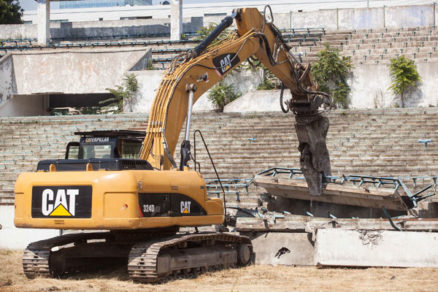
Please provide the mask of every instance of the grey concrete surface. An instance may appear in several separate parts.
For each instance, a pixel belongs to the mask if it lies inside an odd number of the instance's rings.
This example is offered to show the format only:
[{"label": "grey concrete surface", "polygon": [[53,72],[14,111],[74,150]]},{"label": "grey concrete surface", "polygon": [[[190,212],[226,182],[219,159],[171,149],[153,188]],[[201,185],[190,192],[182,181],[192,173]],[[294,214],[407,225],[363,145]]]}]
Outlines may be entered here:
[{"label": "grey concrete surface", "polygon": [[4,117],[27,116],[42,116],[48,114],[49,103],[49,99],[47,95],[17,95],[12,98],[0,104],[0,116]]},{"label": "grey concrete surface", "polygon": [[13,54],[13,65],[15,69],[13,77],[15,81],[17,88],[16,94],[61,93],[107,93],[106,88],[114,88],[116,84],[120,84],[124,74],[137,64],[148,52],[143,48],[137,49],[127,48],[122,50],[80,50],[46,51],[42,53],[35,51],[30,53],[18,54]]},{"label": "grey concrete surface", "polygon": [[[154,70],[144,70],[151,55],[142,48],[134,49],[129,48],[121,50],[110,49],[47,51],[42,52],[36,51],[14,54],[4,57],[0,62],[0,99],[5,101],[15,95],[26,95],[56,93],[77,94],[100,93],[107,93],[107,88],[112,88],[121,83],[125,73],[131,72],[136,74],[140,87],[139,94],[126,110],[136,112],[149,112],[150,107],[164,71]],[[351,87],[350,108],[377,108],[390,107],[400,102],[389,89],[391,81],[387,64],[358,64],[354,68],[349,81]],[[224,82],[234,86],[236,91],[244,95],[225,107],[225,112],[245,112],[280,111],[278,90],[262,91],[255,90],[262,79],[260,72],[244,71],[239,72],[235,71],[226,78]],[[438,85],[435,81],[438,77],[438,68],[435,62],[417,63],[418,70],[422,80],[417,91],[409,92],[406,98],[406,106],[410,107],[423,106],[438,106],[438,98],[435,94],[438,90]],[[203,111],[216,109],[207,98],[208,92],[194,106],[194,111]],[[290,98],[289,92],[285,92],[285,99]]]},{"label": "grey concrete surface", "polygon": [[433,7],[436,7],[436,3],[429,5],[402,6],[394,7],[390,7],[384,8],[385,14],[385,27],[395,28],[402,27],[425,26],[432,26],[436,25],[437,10]]},{"label": "grey concrete surface", "polygon": [[14,72],[13,59],[11,55],[8,55],[0,59],[0,103],[10,98],[13,94],[17,92],[15,79],[13,78],[14,74]]},{"label": "grey concrete surface", "polygon": [[[396,103],[400,104],[399,98],[394,96],[389,88],[391,83],[388,65],[380,64],[361,64],[354,67],[353,72],[349,80],[351,88],[350,99],[351,101],[350,108],[379,108],[392,106]],[[438,106],[438,96],[435,94],[438,90],[438,85],[435,80],[438,78],[438,69],[435,63],[416,63],[418,71],[423,81],[419,85],[417,90],[413,92],[409,92],[406,96],[406,107],[426,106]]]},{"label": "grey concrete surface", "polygon": [[[357,6],[353,7],[344,7],[337,5],[326,5],[319,9],[306,8],[303,2],[300,9],[292,3],[273,6],[275,23],[279,28],[324,27],[329,30],[374,29],[381,28],[433,26],[437,23],[438,12],[434,3],[429,4],[425,1],[384,1],[380,1],[378,6],[364,7]],[[118,20],[123,11],[103,12],[112,14],[101,21],[87,21],[82,16],[71,22],[50,24],[50,33],[54,38],[83,37],[100,37],[104,36],[145,33],[152,34],[170,32],[170,20],[166,16],[170,15],[170,11],[161,11],[162,7],[140,8],[149,10],[143,13],[151,15],[152,19]],[[224,15],[217,16],[213,15],[223,10],[228,16],[236,5],[228,1],[228,7],[222,5],[214,11],[214,7],[206,7],[202,9],[189,9],[190,5],[185,5],[184,12],[187,16],[183,21],[183,29],[181,33],[194,32],[202,26],[211,23],[218,23],[223,19]],[[22,25],[2,25],[0,31],[0,39],[15,38],[37,38],[37,24],[24,24]],[[58,15],[60,13],[52,10],[52,17],[66,19],[66,16]],[[241,7],[248,7],[243,2]],[[303,11],[298,12],[298,8]]]},{"label": "grey concrete surface", "polygon": [[314,261],[314,248],[311,241],[311,236],[307,233],[304,232],[300,233],[277,233],[272,232],[268,233],[258,233],[257,237],[252,238],[253,249],[255,253],[255,264],[274,265],[301,265],[299,266],[313,265]]},{"label": "grey concrete surface", "polygon": [[355,9],[345,9],[339,10],[336,16],[338,19],[338,29],[342,30],[361,29],[376,29],[385,27],[384,18],[384,9],[370,8],[357,8]]},{"label": "grey concrete surface", "polygon": [[170,36],[171,40],[181,40],[181,35],[183,32],[182,28],[182,24],[183,0],[171,0],[171,19]]},{"label": "grey concrete surface", "polygon": [[132,104],[127,108],[125,105],[125,110],[127,109],[131,112],[138,112],[149,113],[154,98],[158,87],[161,81],[164,71],[160,70],[148,70],[146,71],[138,71],[132,72],[136,75],[139,85],[139,92]]},{"label": "grey concrete surface", "polygon": [[264,112],[268,111],[273,112],[281,112],[281,110],[279,102],[280,90],[258,90],[256,91],[251,91],[245,94],[241,97],[225,106],[224,111],[228,113],[237,112]]},{"label": "grey concrete surface", "polygon": [[336,229],[321,229],[317,231],[315,247],[315,264],[323,266],[351,266],[374,267],[438,267],[438,233],[420,232],[375,231],[348,230]]},{"label": "grey concrete surface", "polygon": [[42,45],[47,45],[50,39],[50,0],[38,0],[37,9],[37,23],[38,27],[37,30],[38,34],[37,36],[38,42]]},{"label": "grey concrete surface", "polygon": [[13,223],[14,217],[14,205],[10,206],[0,206],[0,224],[2,225],[2,229],[0,231],[0,249],[23,249],[30,243],[36,241],[45,239],[59,235],[59,230],[49,229],[30,229],[16,228]]},{"label": "grey concrete surface", "polygon": [[333,9],[316,10],[318,11],[289,12],[289,15],[285,14],[278,15],[276,18],[276,23],[280,23],[284,26],[288,22],[284,18],[290,18],[291,27],[324,27],[330,30],[374,29],[387,27],[390,28],[413,27],[424,26],[435,26],[438,13],[435,8],[436,4],[434,4],[398,6],[387,7],[355,8]]},{"label": "grey concrete surface", "polygon": [[[166,34],[170,33],[170,20],[166,18],[164,19],[147,19],[100,21],[66,22],[50,23],[50,34],[53,39],[72,39],[70,40],[89,38],[107,38],[138,35],[151,36],[158,34]],[[38,24],[15,24],[13,25],[1,25],[0,34],[0,39],[38,38]],[[193,33],[200,29],[203,25],[203,17],[187,17],[182,19],[182,33]]]}]

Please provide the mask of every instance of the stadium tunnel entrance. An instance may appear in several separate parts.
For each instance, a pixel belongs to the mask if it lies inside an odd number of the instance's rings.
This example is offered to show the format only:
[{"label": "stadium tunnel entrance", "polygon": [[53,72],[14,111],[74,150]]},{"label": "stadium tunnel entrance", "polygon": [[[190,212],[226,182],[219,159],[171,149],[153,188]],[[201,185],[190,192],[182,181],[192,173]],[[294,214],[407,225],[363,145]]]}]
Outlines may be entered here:
[{"label": "stadium tunnel entrance", "polygon": [[75,114],[93,114],[96,108],[108,105],[106,101],[115,96],[110,93],[87,93],[73,94],[49,93],[47,94],[19,95],[13,95],[11,98],[0,104],[0,115],[4,117],[23,116],[37,116],[52,115]]}]

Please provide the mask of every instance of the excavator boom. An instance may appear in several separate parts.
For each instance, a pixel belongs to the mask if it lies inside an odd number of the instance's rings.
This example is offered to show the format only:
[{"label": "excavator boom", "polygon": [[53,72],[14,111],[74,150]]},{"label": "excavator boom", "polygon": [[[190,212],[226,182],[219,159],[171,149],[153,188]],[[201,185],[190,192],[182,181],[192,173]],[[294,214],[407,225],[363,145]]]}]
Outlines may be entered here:
[{"label": "excavator boom", "polygon": [[[296,123],[295,127],[299,141],[299,149],[301,153],[300,163],[312,195],[320,195],[323,189],[323,177],[331,174],[329,156],[325,140],[327,134],[329,123],[327,118],[320,114],[319,107],[324,104],[330,105],[330,98],[324,93],[317,91],[317,87],[310,74],[310,65],[304,66],[289,52],[290,48],[284,41],[279,30],[273,25],[271,12],[271,21],[267,21],[266,17],[270,11],[269,5],[263,17],[257,9],[251,8],[239,9],[233,12],[232,16],[226,17],[218,27],[197,47],[175,59],[171,66],[164,76],[158,89],[150,114],[147,130],[140,157],[149,161],[154,168],[164,170],[177,167],[173,157],[178,137],[185,119],[191,111],[191,106],[204,93],[215,84],[220,81],[236,67],[249,58],[255,56],[280,79],[284,86],[291,91],[292,99],[284,103],[288,110],[292,110],[296,118]],[[220,33],[232,24],[234,17],[237,27],[237,36],[230,38],[215,46],[210,46]],[[187,136],[188,130],[181,150],[182,156],[181,170],[188,160],[190,143]]]}]

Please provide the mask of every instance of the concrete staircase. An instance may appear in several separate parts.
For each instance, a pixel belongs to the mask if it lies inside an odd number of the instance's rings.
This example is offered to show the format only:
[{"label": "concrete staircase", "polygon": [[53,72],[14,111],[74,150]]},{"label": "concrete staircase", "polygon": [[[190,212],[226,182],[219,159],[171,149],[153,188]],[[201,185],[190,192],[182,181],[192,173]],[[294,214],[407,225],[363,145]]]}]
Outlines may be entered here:
[{"label": "concrete staircase", "polygon": [[[388,176],[414,176],[438,174],[438,108],[408,108],[403,109],[353,110],[336,110],[328,114],[331,124],[327,140],[331,158],[333,174],[356,174]],[[239,114],[198,113],[193,116],[192,130],[198,129],[202,131],[221,178],[249,178],[262,170],[273,167],[299,167],[299,158],[298,145],[294,128],[294,118],[291,114],[273,113]],[[145,128],[147,117],[142,114],[124,114],[122,115],[0,118],[0,203],[11,203],[13,199],[13,190],[15,181],[18,174],[25,171],[35,171],[38,160],[54,158],[63,158],[66,145],[69,141],[78,141],[73,132],[100,129],[110,129]],[[201,172],[205,178],[216,178],[201,140],[197,136],[197,161],[201,163]],[[240,200],[252,205],[256,204],[256,197],[248,198],[241,194]],[[417,140],[424,138],[433,140],[427,148]],[[175,157],[179,162],[179,141]],[[237,201],[237,196],[233,194],[228,196],[233,201]]]},{"label": "concrete staircase", "polygon": [[[286,38],[292,40],[289,44],[292,48],[292,52],[297,55],[301,52],[304,63],[314,63],[317,59],[317,53],[324,48],[324,44],[328,43],[332,47],[338,48],[343,56],[350,56],[354,64],[389,64],[391,58],[403,55],[418,62],[436,62],[438,58],[438,27],[415,27],[411,28],[355,30],[343,31],[326,31],[320,36],[301,40]],[[10,51],[35,50],[58,49],[69,49],[119,47],[143,47],[152,49],[153,59],[153,69],[164,69],[168,67],[173,57],[197,45],[196,41],[190,40],[177,42],[170,41],[168,37],[155,37],[153,38],[141,38],[118,40],[69,41],[63,41],[52,44],[48,47],[42,47],[26,40],[22,42],[13,41],[0,43],[0,57]],[[309,32],[309,36],[313,35]]]},{"label": "concrete staircase", "polygon": [[88,131],[96,129],[125,129],[139,124],[148,118],[146,116],[138,115],[121,115],[114,119],[114,116],[88,116],[34,117],[0,118],[0,204],[9,204],[12,200],[15,181],[20,172],[35,171],[38,161],[45,159],[60,159],[64,158],[65,152],[65,148],[68,142],[80,140],[73,133],[77,131]]},{"label": "concrete staircase", "polygon": [[292,51],[297,55],[300,51],[303,57],[303,61],[311,63],[317,61],[317,53],[324,48],[324,44],[327,43],[332,47],[338,48],[343,56],[350,56],[354,64],[389,64],[390,59],[403,55],[418,62],[435,62],[438,58],[438,53],[436,49],[438,45],[438,29],[435,27],[415,27],[413,28],[385,29],[355,30],[349,31],[328,31],[322,36],[320,41],[312,42],[299,46],[295,46]]}]

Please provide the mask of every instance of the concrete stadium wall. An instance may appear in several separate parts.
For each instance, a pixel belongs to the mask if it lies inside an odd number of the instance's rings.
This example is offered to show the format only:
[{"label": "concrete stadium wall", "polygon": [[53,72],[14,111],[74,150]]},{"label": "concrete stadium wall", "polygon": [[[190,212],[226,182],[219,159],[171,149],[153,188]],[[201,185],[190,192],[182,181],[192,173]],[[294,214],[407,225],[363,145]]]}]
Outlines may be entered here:
[{"label": "concrete stadium wall", "polygon": [[48,114],[49,102],[49,95],[19,95],[15,96],[0,104],[0,116],[5,117],[28,116],[40,116]]},{"label": "concrete stadium wall", "polygon": [[49,238],[60,235],[59,230],[49,229],[21,229],[15,227],[13,222],[14,218],[14,205],[10,206],[0,206],[0,224],[2,225],[2,229],[0,229],[0,249],[24,249],[28,244],[32,242]]},{"label": "concrete stadium wall", "polygon": [[145,54],[145,49],[135,50],[129,50],[107,51],[56,51],[48,53],[38,54],[20,54],[14,55],[14,67],[24,69],[15,71],[15,77],[18,94],[29,94],[53,92],[58,93],[107,93],[106,88],[112,88],[116,84],[120,84],[124,74],[132,68]]},{"label": "concrete stadium wall", "polygon": [[436,4],[419,5],[386,7],[360,8],[328,9],[313,11],[307,11],[299,12],[291,11],[288,13],[276,13],[274,16],[274,22],[278,27],[283,28],[323,27],[329,30],[375,29],[382,28],[398,28],[407,27],[434,26],[438,17],[436,9]]},{"label": "concrete stadium wall", "polygon": [[278,27],[283,28],[323,27],[329,30],[341,30],[391,28],[434,26],[438,17],[436,9],[436,4],[419,5],[386,7],[360,8],[330,9],[311,11],[280,13],[274,15],[274,22]]},{"label": "concrete stadium wall", "polygon": [[[306,10],[299,12],[290,8],[274,14],[274,23],[280,28],[324,27],[329,30],[341,30],[362,29],[393,28],[427,26],[433,26],[437,24],[438,13],[435,3],[419,5],[399,6],[388,6],[364,8],[348,8],[336,9]],[[153,34],[170,32],[170,20],[166,18],[150,19],[122,20],[87,21],[56,23],[51,23],[51,36],[55,38],[81,38],[108,37],[117,35]],[[23,24],[21,25],[1,25],[0,34],[0,39],[17,38],[37,38],[37,24]],[[183,19],[183,32],[188,33],[197,31],[201,27],[210,23],[219,23],[224,16],[200,16],[194,17],[187,17]],[[232,7],[228,12],[231,13]]]},{"label": "concrete stadium wall", "polygon": [[[125,111],[132,112],[149,112],[150,109],[157,90],[160,84],[162,78],[166,71],[162,70],[146,70],[144,71],[133,71],[137,78],[139,85],[139,90],[138,94],[132,102],[125,104]],[[254,92],[263,79],[262,71],[254,71],[249,70],[237,72],[233,70],[224,80],[224,84],[233,85],[235,92],[244,95],[250,92]],[[208,98],[209,92],[208,91],[200,97],[193,107],[193,111],[198,112],[215,110],[215,107]],[[254,104],[248,109],[253,109],[255,108]]]},{"label": "concrete stadium wall", "polygon": [[[212,2],[198,1],[192,4],[184,3],[183,8],[183,15],[186,17],[193,17],[202,16],[211,17],[223,15],[230,15],[233,10],[244,7],[258,8],[262,12],[266,4],[270,4],[273,13],[287,13],[290,11],[312,11],[324,9],[335,9],[381,7],[385,6],[388,7],[406,5],[418,5],[431,4],[431,0],[357,0],[353,1],[349,0],[335,1],[310,0],[306,1],[298,0],[281,0],[259,1],[216,1]],[[59,21],[98,21],[99,19],[110,20],[118,20],[122,18],[136,18],[141,17],[168,18],[171,13],[169,5],[144,5],[90,8],[78,9],[57,9],[56,2],[52,2],[50,15],[52,20]],[[23,21],[37,23],[37,15],[36,10],[28,10],[24,12]]]},{"label": "concrete stadium wall", "polygon": [[[350,108],[360,109],[392,107],[396,104],[401,105],[399,97],[394,96],[390,89],[391,80],[388,65],[380,64],[361,64],[354,67],[348,82],[351,87],[350,100]],[[434,106],[438,106],[438,97],[435,92],[438,92],[438,71],[437,62],[432,63],[416,63],[418,71],[422,79],[417,89],[406,93],[406,107],[416,107],[420,106],[425,107]],[[280,111],[279,100],[279,90],[255,91],[254,89],[249,91],[238,99],[225,107],[225,112],[241,112]],[[291,98],[285,95],[285,100]]]},{"label": "concrete stadium wall", "polygon": [[[400,104],[399,98],[395,97],[390,90],[391,79],[389,73],[389,69],[387,65],[379,64],[365,64],[359,65],[354,68],[352,76],[349,80],[351,91],[350,95],[351,99],[350,108],[379,108],[392,106],[396,103]],[[423,107],[434,106],[438,106],[438,97],[435,92],[438,92],[438,85],[436,81],[438,78],[438,72],[437,63],[417,63],[417,68],[422,80],[417,90],[406,93],[406,106],[410,107],[425,106]]]},{"label": "concrete stadium wall", "polygon": [[[50,23],[50,33],[52,38],[57,39],[100,38],[104,37],[142,35],[149,35],[170,33],[170,19],[137,19],[133,20],[118,20],[96,21]],[[17,39],[24,38],[37,39],[37,24],[15,24],[13,25],[0,25],[0,39]],[[183,33],[193,33],[200,29],[203,25],[203,17],[187,17],[183,19]]]},{"label": "concrete stadium wall", "polygon": [[[391,83],[388,65],[380,64],[361,64],[355,66],[348,82],[351,87],[350,100],[350,108],[359,109],[393,107],[396,103],[400,105],[400,99],[394,96],[389,88]],[[256,91],[257,85],[263,80],[259,72],[243,71],[241,72],[234,72],[225,79],[225,83],[233,85],[237,91],[243,95],[240,98],[226,106],[224,112],[248,112],[271,111],[280,111],[279,100],[279,90],[268,90]],[[435,92],[438,92],[438,70],[437,63],[417,63],[417,67],[422,80],[417,89],[407,93],[405,98],[407,107],[430,106],[438,106],[438,97]],[[163,71],[142,71],[136,73],[140,86],[140,92],[132,111],[135,112],[149,112],[150,107],[160,82]],[[207,111],[215,108],[207,98],[209,91],[198,100],[194,107],[194,111]],[[285,92],[285,100],[291,98]]]},{"label": "concrete stadium wall", "polygon": [[17,91],[15,79],[13,78],[14,74],[14,67],[13,60],[11,55],[8,55],[1,59],[0,60],[0,103],[10,98]]},{"label": "concrete stadium wall", "polygon": [[91,50],[59,50],[39,52],[35,51],[27,53],[15,53],[6,57],[4,61],[0,62],[0,91],[4,96],[9,97],[13,94],[24,95],[43,93],[69,93],[73,94],[84,93],[107,93],[106,88],[113,88],[116,84],[120,84],[124,74],[132,69],[139,70],[144,70],[147,65],[147,58],[150,58],[150,51],[143,48],[137,49],[129,49]]},{"label": "concrete stadium wall", "polygon": [[[133,68],[144,69],[137,66],[146,55],[143,50],[124,52],[113,52],[90,54],[68,52],[64,54],[46,54],[43,58],[39,55],[18,55],[8,56],[0,61],[0,92],[3,96],[4,101],[14,95],[21,95],[0,107],[0,115],[5,116],[32,115],[45,115],[47,108],[42,97],[50,92],[79,93],[107,93],[106,88],[113,88],[120,83],[125,72],[135,73],[139,84],[139,92],[135,99],[125,105],[125,112],[149,112],[154,97],[163,75],[164,71],[158,70],[143,70],[129,71]],[[390,81],[388,66],[381,64],[362,64],[354,66],[349,82],[352,90],[350,96],[350,108],[378,108],[394,106],[397,101],[389,89]],[[260,72],[244,71],[239,72],[235,71],[225,79],[225,83],[234,85],[236,91],[241,93],[243,97],[226,107],[226,112],[274,111],[279,110],[278,101],[279,92],[275,91],[256,91],[257,85],[263,80]],[[438,106],[438,98],[435,94],[438,90],[438,68],[435,62],[416,63],[422,80],[417,91],[407,93],[406,106]],[[207,97],[207,91],[194,106],[194,111],[207,111],[216,109]],[[17,70],[13,68],[25,68]]]}]

